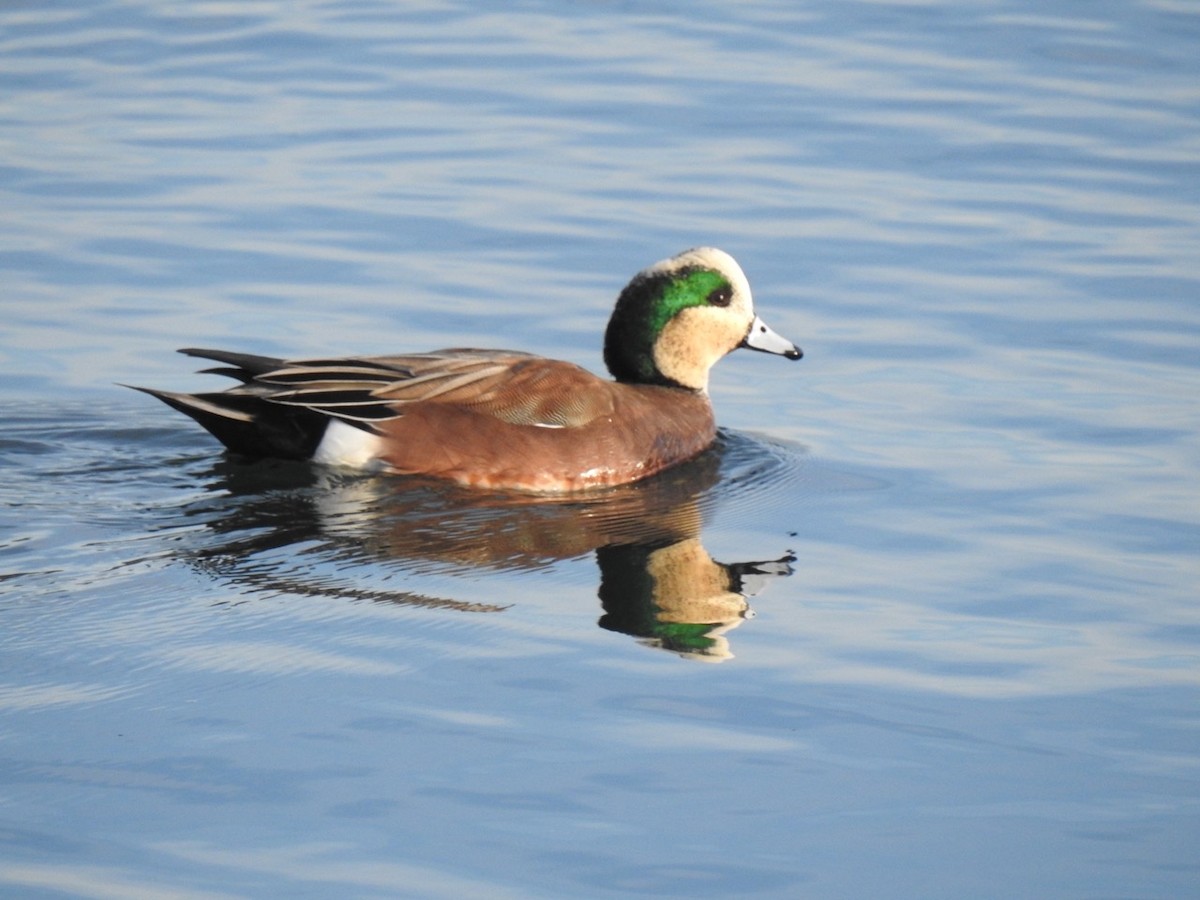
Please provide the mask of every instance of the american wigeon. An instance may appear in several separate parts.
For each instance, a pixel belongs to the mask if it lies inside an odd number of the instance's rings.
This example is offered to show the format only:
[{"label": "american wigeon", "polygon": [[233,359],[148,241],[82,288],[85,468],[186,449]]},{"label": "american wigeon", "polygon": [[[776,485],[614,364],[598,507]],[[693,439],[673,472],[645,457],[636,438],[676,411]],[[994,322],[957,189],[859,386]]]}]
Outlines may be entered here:
[{"label": "american wigeon", "polygon": [[223,392],[187,394],[138,387],[193,418],[233,452],[249,456],[302,459],[375,471],[432,476],[478,487],[545,492],[567,492],[636,481],[696,455],[712,444],[717,431],[707,390],[710,366],[740,346],[800,359],[800,349],[768,328],[754,313],[749,285],[738,263],[721,249],[696,248],[655,264],[637,274],[621,292],[605,333],[604,360],[615,381],[605,380],[573,364],[513,351],[455,349],[395,356],[288,360],[216,350],[184,349],[179,352],[224,364],[204,371],[229,376],[242,383]]}]

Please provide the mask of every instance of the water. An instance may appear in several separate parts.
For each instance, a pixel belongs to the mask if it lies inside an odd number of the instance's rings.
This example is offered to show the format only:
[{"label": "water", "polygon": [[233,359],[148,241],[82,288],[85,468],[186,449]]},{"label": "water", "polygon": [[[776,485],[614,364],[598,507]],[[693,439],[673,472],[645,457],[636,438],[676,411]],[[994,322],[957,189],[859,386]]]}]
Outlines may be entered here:
[{"label": "water", "polygon": [[[1200,521],[1200,8],[1191,2],[750,3],[530,4],[496,10],[445,3],[8,3],[0,14],[0,467],[0,894],[13,896],[792,897],[1179,897],[1197,894]],[[600,367],[598,344],[614,293],[640,266],[700,242],[729,249],[747,269],[763,318],[807,351],[801,363],[736,353],[714,371],[713,396],[724,434],[713,452],[653,483],[603,498],[540,502],[223,458],[192,423],[114,382],[184,389],[214,384],[172,348],[197,344],[285,356],[507,345]]]}]

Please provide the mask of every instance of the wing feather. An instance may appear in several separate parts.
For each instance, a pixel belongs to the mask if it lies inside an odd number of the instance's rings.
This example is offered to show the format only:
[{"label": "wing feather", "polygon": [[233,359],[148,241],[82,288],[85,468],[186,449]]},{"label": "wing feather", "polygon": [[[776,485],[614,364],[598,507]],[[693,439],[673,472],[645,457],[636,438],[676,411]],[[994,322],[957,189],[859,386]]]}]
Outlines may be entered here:
[{"label": "wing feather", "polygon": [[287,406],[307,409],[365,427],[402,416],[412,404],[446,404],[517,425],[552,427],[577,427],[612,412],[611,384],[574,365],[516,352],[457,349],[403,356],[300,360],[279,360],[213,351],[191,351],[238,368],[217,370],[244,382],[225,393],[248,396]]}]

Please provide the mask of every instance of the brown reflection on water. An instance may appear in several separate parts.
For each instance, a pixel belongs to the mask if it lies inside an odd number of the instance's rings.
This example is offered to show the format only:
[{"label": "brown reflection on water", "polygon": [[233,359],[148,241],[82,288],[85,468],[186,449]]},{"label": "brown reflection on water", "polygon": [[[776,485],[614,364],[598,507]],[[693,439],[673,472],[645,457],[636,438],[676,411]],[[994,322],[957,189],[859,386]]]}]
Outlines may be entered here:
[{"label": "brown reflection on water", "polygon": [[553,498],[466,490],[452,485],[410,478],[353,476],[287,463],[220,460],[211,473],[212,493],[192,508],[218,536],[217,543],[187,555],[189,563],[250,593],[265,592],[334,597],[479,612],[502,612],[507,606],[368,585],[372,569],[397,567],[411,573],[513,571],[534,572],[564,560],[593,555],[599,567],[600,626],[692,659],[718,661],[732,657],[727,634],[753,615],[747,599],[751,583],[791,574],[791,555],[768,561],[724,563],[711,558],[700,536],[704,514],[719,489],[722,449],[720,445],[692,461],[640,483],[579,497]]}]

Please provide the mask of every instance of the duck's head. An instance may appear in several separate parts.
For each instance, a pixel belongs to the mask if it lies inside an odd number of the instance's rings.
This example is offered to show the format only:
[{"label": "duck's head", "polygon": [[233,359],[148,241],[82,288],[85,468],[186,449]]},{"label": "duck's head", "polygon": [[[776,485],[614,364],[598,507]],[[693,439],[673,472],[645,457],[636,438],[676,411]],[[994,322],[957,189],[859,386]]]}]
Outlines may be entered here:
[{"label": "duck's head", "polygon": [[725,251],[701,246],[659,262],[639,272],[621,292],[605,334],[604,360],[612,376],[622,382],[675,386],[707,392],[709,370],[719,359],[740,346],[799,359],[803,355],[799,348],[770,329],[754,313],[749,283],[737,262]]}]

